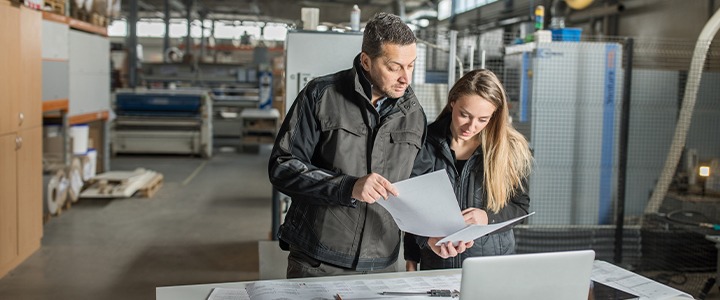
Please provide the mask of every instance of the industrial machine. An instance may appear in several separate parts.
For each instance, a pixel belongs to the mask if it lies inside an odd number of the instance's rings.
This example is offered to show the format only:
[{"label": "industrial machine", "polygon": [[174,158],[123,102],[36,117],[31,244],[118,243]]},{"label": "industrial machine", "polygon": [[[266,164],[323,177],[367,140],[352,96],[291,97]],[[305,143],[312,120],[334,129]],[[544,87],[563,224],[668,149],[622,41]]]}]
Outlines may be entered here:
[{"label": "industrial machine", "polygon": [[213,88],[210,95],[213,102],[213,136],[218,137],[230,137],[237,138],[241,135],[242,121],[239,114],[246,108],[257,108],[259,104],[259,90],[256,84],[238,84],[236,85]]},{"label": "industrial machine", "polygon": [[582,42],[548,42],[506,47],[505,76],[518,76],[512,79],[505,77],[509,94],[517,99],[512,112],[515,126],[527,136],[533,149],[536,164],[530,179],[529,194],[539,215],[530,221],[534,224],[583,225],[608,224],[611,220],[612,206],[612,185],[617,172],[618,155],[616,151],[622,86],[622,46],[616,43]]},{"label": "industrial machine", "polygon": [[207,91],[203,90],[120,90],[115,94],[114,107],[116,118],[112,124],[111,139],[111,150],[113,155],[120,153],[150,153],[193,154],[208,158],[212,156],[212,102]]}]

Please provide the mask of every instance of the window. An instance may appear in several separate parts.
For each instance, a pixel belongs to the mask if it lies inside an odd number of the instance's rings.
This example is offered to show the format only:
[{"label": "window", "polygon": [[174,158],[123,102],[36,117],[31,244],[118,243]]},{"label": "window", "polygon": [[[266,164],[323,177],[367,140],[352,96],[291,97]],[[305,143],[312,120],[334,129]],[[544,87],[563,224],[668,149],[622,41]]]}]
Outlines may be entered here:
[{"label": "window", "polygon": [[[238,39],[246,32],[252,39],[257,40],[261,39],[261,27],[264,26],[264,40],[284,41],[287,34],[288,28],[284,23],[275,23],[228,21],[215,21],[215,30],[214,37],[217,39]],[[137,33],[138,37],[164,37],[165,31],[164,19],[142,19],[137,22]],[[184,19],[171,19],[169,27],[169,36],[172,38],[184,38],[187,34],[187,21]],[[211,34],[212,20],[205,20],[202,27],[200,20],[194,20],[191,24],[190,29],[191,37],[196,38],[201,38],[201,30],[204,30],[204,36],[208,38]],[[126,19],[120,19],[112,22],[108,28],[108,35],[115,37],[126,37],[128,33],[128,25]]]},{"label": "window", "polygon": [[497,0],[441,0],[438,4],[438,20],[443,20],[448,18],[454,14],[460,14],[474,9],[490,3],[496,2]]}]

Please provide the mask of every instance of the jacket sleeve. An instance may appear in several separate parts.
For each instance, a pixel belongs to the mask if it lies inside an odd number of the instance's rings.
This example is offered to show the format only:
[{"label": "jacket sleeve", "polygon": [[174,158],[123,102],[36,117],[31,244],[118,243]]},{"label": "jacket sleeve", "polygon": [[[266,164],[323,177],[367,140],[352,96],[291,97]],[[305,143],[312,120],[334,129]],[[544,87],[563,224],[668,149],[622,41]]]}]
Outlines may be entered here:
[{"label": "jacket sleeve", "polygon": [[313,157],[315,148],[319,141],[321,132],[315,110],[317,92],[312,89],[315,85],[311,82],[299,94],[282,124],[271,153],[268,168],[269,179],[275,188],[281,192],[291,197],[293,201],[301,201],[306,204],[317,205],[341,205],[354,207],[356,203],[351,199],[353,186],[359,178],[314,166],[311,161]]},{"label": "jacket sleeve", "polygon": [[434,162],[432,152],[432,148],[426,140],[424,139],[423,147],[421,149],[415,159],[412,171],[410,177],[413,177],[433,172],[434,171]]},{"label": "jacket sleeve", "polygon": [[421,262],[421,256],[420,247],[417,243],[416,236],[410,233],[406,232],[404,236],[403,246],[404,248],[404,259],[407,261],[413,261],[417,263]]},{"label": "jacket sleeve", "polygon": [[527,193],[527,179],[524,179],[522,182],[523,189],[519,187],[515,189],[514,194],[509,201],[506,206],[497,213],[487,210],[488,218],[490,224],[502,222],[525,215],[529,213],[530,199]]}]

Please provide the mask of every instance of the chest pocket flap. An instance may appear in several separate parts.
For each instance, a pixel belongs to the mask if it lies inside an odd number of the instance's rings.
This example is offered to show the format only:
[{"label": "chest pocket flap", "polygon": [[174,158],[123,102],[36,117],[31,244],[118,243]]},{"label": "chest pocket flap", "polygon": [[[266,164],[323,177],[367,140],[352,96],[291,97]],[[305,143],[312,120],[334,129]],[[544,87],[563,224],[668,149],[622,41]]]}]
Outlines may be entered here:
[{"label": "chest pocket flap", "polygon": [[390,132],[391,143],[397,144],[400,143],[411,144],[418,148],[421,148],[421,142],[422,136],[416,132],[408,131],[404,131],[400,132]]},{"label": "chest pocket flap", "polygon": [[347,119],[350,118],[335,118],[331,117],[322,119],[320,123],[321,130],[324,132],[335,130],[342,130],[357,136],[362,136],[366,133],[366,129],[363,123],[354,123]]}]

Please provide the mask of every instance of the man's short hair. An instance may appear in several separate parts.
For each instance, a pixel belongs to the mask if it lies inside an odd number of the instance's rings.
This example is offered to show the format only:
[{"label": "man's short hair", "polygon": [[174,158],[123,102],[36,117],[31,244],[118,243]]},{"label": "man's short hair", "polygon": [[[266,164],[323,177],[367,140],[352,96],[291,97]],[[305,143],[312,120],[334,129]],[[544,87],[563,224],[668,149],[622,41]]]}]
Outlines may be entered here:
[{"label": "man's short hair", "polygon": [[371,58],[375,58],[382,55],[382,44],[408,45],[416,43],[416,37],[410,28],[403,22],[401,18],[395,15],[382,12],[375,15],[366,25],[364,32],[362,47],[362,51],[366,53]]}]

